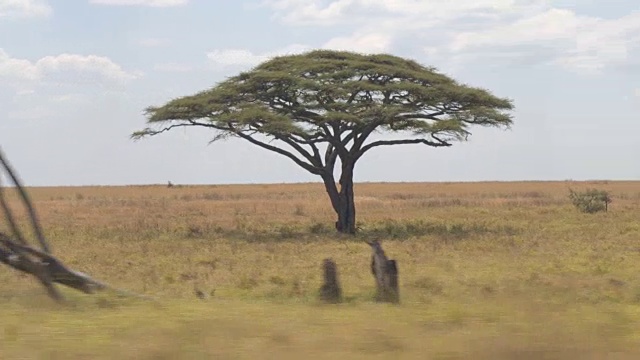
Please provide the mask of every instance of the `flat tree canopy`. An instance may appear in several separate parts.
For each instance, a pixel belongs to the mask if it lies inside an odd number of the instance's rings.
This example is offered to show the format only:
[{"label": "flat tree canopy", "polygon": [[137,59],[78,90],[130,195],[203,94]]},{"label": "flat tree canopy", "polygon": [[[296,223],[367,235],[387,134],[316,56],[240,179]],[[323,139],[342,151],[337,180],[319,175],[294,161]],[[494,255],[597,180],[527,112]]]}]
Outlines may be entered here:
[{"label": "flat tree canopy", "polygon": [[[511,100],[496,97],[486,90],[463,85],[430,67],[426,67],[414,61],[386,54],[367,55],[341,51],[317,50],[302,54],[276,57],[263,63],[251,70],[230,78],[208,90],[172,100],[161,106],[146,108],[149,127],[132,135],[135,139],[159,134],[177,127],[202,127],[214,130],[213,141],[233,137],[238,137],[258,146],[285,156],[307,171],[321,177],[337,216],[336,229],[341,232],[356,233],[353,182],[354,166],[364,153],[376,147],[406,144],[420,144],[432,147],[447,147],[458,141],[467,140],[472,125],[508,128],[512,123],[510,112],[514,108]],[[395,139],[371,139],[373,132],[396,133]],[[338,181],[334,177],[337,161],[340,165]]]}]

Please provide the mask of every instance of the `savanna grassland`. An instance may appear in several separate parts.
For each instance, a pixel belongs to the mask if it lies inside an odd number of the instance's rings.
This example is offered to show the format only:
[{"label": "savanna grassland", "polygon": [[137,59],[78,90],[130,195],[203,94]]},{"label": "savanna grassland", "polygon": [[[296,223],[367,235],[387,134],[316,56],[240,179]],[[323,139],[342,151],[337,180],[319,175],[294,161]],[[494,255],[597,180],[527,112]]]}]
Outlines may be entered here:
[{"label": "savanna grassland", "polygon": [[[311,359],[315,358],[364,359],[639,359],[640,351],[640,182],[536,182],[504,183],[472,183],[356,184],[356,197],[361,233],[354,238],[334,234],[334,216],[321,184],[270,185],[29,188],[56,256],[70,266],[117,287],[156,297],[157,301],[123,298],[110,294],[86,295],[64,289],[69,305],[55,305],[37,282],[6,267],[0,267],[0,359]],[[370,251],[363,239],[380,239],[388,255],[399,262],[401,305],[373,303],[374,281],[369,269]],[[321,262],[331,256],[337,263],[346,301],[340,305],[320,305],[315,297],[321,282]],[[582,214],[568,201],[568,187],[579,190],[593,187],[611,192],[613,202],[608,213]],[[196,289],[208,295],[203,301],[194,295]],[[20,205],[12,192],[14,209]]]}]

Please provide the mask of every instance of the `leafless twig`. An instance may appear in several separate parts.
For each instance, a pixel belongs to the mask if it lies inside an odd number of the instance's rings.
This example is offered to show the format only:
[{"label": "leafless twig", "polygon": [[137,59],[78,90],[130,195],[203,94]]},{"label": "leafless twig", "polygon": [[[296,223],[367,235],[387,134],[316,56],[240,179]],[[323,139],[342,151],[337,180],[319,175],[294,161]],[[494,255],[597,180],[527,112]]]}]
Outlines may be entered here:
[{"label": "leafless twig", "polygon": [[69,269],[59,260],[51,254],[51,249],[45,237],[36,212],[29,196],[16,173],[0,149],[0,168],[6,172],[18,191],[21,200],[28,212],[29,218],[36,238],[41,250],[30,246],[26,238],[20,228],[5,196],[5,190],[0,181],[0,206],[4,218],[8,224],[11,231],[11,235],[0,232],[0,262],[5,264],[19,271],[24,272],[36,277],[43,285],[51,298],[59,302],[63,301],[63,297],[55,286],[56,283],[90,294],[100,290],[112,290],[121,295],[140,297],[148,299],[152,298],[113,288],[105,283],[95,280],[83,273]]}]

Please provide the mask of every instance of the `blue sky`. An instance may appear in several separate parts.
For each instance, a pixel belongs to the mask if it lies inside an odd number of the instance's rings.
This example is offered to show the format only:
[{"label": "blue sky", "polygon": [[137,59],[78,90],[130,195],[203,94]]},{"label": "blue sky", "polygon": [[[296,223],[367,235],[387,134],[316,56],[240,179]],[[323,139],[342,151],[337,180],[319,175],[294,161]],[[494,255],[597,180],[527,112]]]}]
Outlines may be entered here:
[{"label": "blue sky", "polygon": [[236,139],[207,145],[211,135],[204,130],[177,131],[137,142],[128,139],[131,132],[145,127],[143,108],[202,90],[274,56],[320,48],[391,53],[434,66],[461,82],[491,90],[496,95],[513,99],[516,107],[513,130],[476,129],[468,142],[444,149],[410,145],[371,150],[356,167],[356,181],[430,181],[639,179],[640,169],[640,2],[633,0],[454,0],[450,1],[406,0],[255,0],[238,1],[172,0],[0,0],[0,145],[28,185],[113,185],[159,183],[257,183],[302,182],[319,180],[284,158]]}]

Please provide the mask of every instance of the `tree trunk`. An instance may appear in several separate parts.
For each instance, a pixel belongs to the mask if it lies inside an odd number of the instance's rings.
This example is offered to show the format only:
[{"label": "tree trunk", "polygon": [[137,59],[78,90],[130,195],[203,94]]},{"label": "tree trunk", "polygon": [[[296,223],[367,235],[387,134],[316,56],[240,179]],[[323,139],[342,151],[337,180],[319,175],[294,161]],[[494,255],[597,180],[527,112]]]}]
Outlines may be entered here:
[{"label": "tree trunk", "polygon": [[350,177],[348,180],[341,180],[341,189],[339,194],[340,206],[338,213],[338,220],[336,223],[336,229],[342,233],[355,234],[356,230],[356,220],[355,218],[356,214],[354,198],[353,181]]},{"label": "tree trunk", "polygon": [[353,182],[353,172],[354,164],[346,163],[342,167],[342,173],[340,179],[340,189],[339,191],[332,174],[327,174],[322,176],[326,190],[330,198],[333,208],[336,213],[338,218],[335,224],[336,230],[341,233],[351,234],[355,234],[356,230],[356,213],[354,197]]}]

